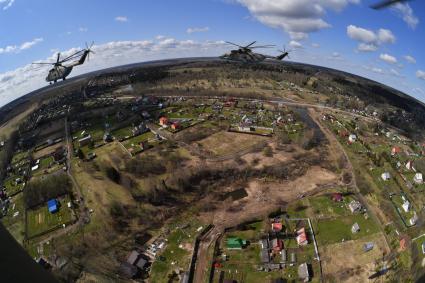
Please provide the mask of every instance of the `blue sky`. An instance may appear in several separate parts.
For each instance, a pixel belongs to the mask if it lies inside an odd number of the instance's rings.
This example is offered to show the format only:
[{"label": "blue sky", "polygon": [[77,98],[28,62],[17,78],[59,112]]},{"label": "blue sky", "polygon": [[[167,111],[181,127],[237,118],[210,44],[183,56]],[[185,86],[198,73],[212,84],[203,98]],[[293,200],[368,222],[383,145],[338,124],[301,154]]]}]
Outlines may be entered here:
[{"label": "blue sky", "polygon": [[[95,41],[94,54],[89,62],[75,69],[71,76],[101,68],[142,61],[165,58],[195,56],[217,56],[230,49],[223,41],[228,40],[242,44],[256,40],[260,43],[282,46],[292,49],[291,60],[330,67],[347,71],[379,81],[401,90],[425,102],[425,54],[421,51],[425,44],[424,24],[425,18],[425,2],[418,0],[381,11],[373,10],[367,7],[377,0],[170,0],[166,1],[156,0],[87,1],[29,0],[0,0],[0,106],[28,92],[46,84],[44,78],[48,69],[36,69],[29,64],[34,61],[51,61],[59,50],[65,56],[88,42]],[[276,49],[268,49],[264,53],[277,54]]]}]

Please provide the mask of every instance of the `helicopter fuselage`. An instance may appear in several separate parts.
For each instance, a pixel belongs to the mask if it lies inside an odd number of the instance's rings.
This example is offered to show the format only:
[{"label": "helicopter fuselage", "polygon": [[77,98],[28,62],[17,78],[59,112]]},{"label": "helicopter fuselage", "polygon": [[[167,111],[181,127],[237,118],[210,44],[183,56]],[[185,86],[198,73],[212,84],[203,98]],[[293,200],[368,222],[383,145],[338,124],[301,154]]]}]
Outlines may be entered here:
[{"label": "helicopter fuselage", "polygon": [[60,79],[64,80],[71,72],[73,68],[73,66],[67,66],[57,65],[59,66],[54,66],[49,72],[46,78],[46,81],[49,82],[55,82]]}]

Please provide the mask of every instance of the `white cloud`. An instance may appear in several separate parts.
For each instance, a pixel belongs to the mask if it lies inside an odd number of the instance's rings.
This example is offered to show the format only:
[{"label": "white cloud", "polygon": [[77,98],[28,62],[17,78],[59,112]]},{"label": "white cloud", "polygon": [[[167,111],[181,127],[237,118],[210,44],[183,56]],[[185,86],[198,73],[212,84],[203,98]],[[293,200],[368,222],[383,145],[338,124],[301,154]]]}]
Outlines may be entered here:
[{"label": "white cloud", "polygon": [[155,39],[160,40],[165,38],[165,36],[163,35],[157,35],[155,38]]},{"label": "white cloud", "polygon": [[4,47],[0,47],[0,54],[9,53],[18,53],[21,51],[26,50],[31,48],[35,45],[43,41],[43,38],[35,38],[34,40],[22,43],[21,45],[11,45]]},{"label": "white cloud", "polygon": [[363,52],[372,52],[378,49],[379,45],[395,43],[396,39],[395,35],[390,30],[386,29],[380,29],[376,32],[374,31],[353,25],[349,25],[347,28],[347,34],[350,38],[359,42],[357,50]]},{"label": "white cloud", "polygon": [[416,59],[413,57],[409,55],[405,55],[404,58],[406,61],[412,64],[416,64]]},{"label": "white cloud", "polygon": [[386,29],[379,29],[378,34],[378,41],[381,43],[395,43],[396,39],[394,35],[390,30]]},{"label": "white cloud", "polygon": [[363,43],[359,43],[358,47],[357,48],[358,51],[365,52],[372,52],[377,50],[378,48],[378,46],[372,43],[373,44]]},{"label": "white cloud", "polygon": [[80,27],[79,30],[81,32],[87,32],[88,30],[88,28],[84,27]]},{"label": "white cloud", "polygon": [[380,68],[374,67],[370,70],[372,71],[379,74],[383,74],[384,73],[382,69]]},{"label": "white cloud", "polygon": [[116,18],[115,16],[115,21],[122,22],[127,22],[128,20],[129,19],[125,16],[117,16]]},{"label": "white cloud", "polygon": [[293,40],[292,39],[289,43],[289,46],[292,48],[301,48],[303,47],[301,43],[297,41]]},{"label": "white cloud", "polygon": [[349,4],[358,4],[360,0],[235,0],[239,3],[247,8],[255,19],[266,25],[274,28],[278,28],[282,29],[290,35],[291,39],[296,40],[301,40],[307,38],[309,33],[315,32],[332,26],[324,20],[324,18],[328,10],[337,11],[341,11]]},{"label": "white cloud", "polygon": [[[71,73],[71,77],[76,75],[100,69],[126,64],[144,61],[170,58],[200,56],[215,56],[223,54],[228,48],[224,41],[204,41],[200,42],[189,40],[180,41],[175,39],[163,37],[160,41],[143,40],[137,41],[116,41],[94,46],[92,48],[95,53],[90,58],[84,65],[76,67]],[[45,78],[50,67],[49,65],[41,68],[29,64],[11,71],[0,73],[0,106],[5,104],[23,95],[40,87],[47,85]],[[68,56],[79,50],[79,48],[73,48],[61,51],[62,58]],[[58,50],[54,49],[50,57],[44,59],[39,61],[48,62],[55,62]]]},{"label": "white cloud", "polygon": [[393,56],[385,53],[386,54],[380,54],[379,58],[384,61],[390,64],[395,64],[397,63],[397,59]]},{"label": "white cloud", "polygon": [[393,10],[405,21],[410,28],[415,29],[419,22],[419,20],[414,14],[413,10],[408,3],[397,3],[397,4],[393,6]]},{"label": "white cloud", "polygon": [[315,48],[320,48],[320,44],[316,43],[312,43],[311,46]]},{"label": "white cloud", "polygon": [[189,34],[200,32],[207,32],[211,29],[208,27],[192,27],[194,28],[189,28],[185,31]]},{"label": "white cloud", "polygon": [[416,72],[416,77],[420,79],[425,80],[425,71],[419,70]]},{"label": "white cloud", "polygon": [[352,39],[365,43],[375,43],[377,40],[377,36],[374,31],[369,30],[359,27],[353,25],[349,25],[348,27],[347,25],[347,35]]},{"label": "white cloud", "polygon": [[8,9],[14,4],[15,0],[0,0],[0,8],[1,6],[3,10],[7,10]]}]

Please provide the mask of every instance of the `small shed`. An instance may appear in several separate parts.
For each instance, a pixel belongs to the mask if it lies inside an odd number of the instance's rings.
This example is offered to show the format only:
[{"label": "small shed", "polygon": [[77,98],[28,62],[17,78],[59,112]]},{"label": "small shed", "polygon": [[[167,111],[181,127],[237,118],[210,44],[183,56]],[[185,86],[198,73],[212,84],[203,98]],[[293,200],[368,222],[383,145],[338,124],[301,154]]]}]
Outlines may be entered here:
[{"label": "small shed", "polygon": [[413,179],[415,183],[420,184],[424,183],[423,182],[423,174],[418,172],[418,173],[415,174],[414,179]]},{"label": "small shed", "polygon": [[388,172],[384,172],[383,174],[382,172],[381,178],[385,181],[389,180],[391,177],[390,173]]},{"label": "small shed", "polygon": [[47,202],[48,209],[50,213],[56,213],[59,209],[58,201],[56,199],[52,199]]},{"label": "small shed", "polygon": [[308,267],[307,263],[302,263],[304,264],[299,265],[298,270],[298,275],[299,279],[303,282],[308,282],[310,280],[310,276]]},{"label": "small shed", "polygon": [[372,242],[367,242],[369,243],[365,243],[363,247],[364,252],[367,252],[373,249],[374,247],[374,243]]},{"label": "small shed", "polygon": [[360,230],[359,224],[357,222],[355,223],[354,223],[351,229],[352,233],[358,233]]}]

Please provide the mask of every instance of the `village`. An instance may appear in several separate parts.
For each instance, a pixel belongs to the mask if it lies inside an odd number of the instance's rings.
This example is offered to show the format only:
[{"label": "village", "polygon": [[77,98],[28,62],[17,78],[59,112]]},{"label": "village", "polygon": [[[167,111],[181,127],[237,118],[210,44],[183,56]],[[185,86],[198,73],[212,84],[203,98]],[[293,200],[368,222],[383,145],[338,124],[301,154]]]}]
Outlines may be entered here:
[{"label": "village", "polygon": [[[73,254],[91,254],[89,244],[107,252],[98,256],[99,263],[94,268],[115,270],[120,279],[142,282],[194,282],[203,276],[210,282],[339,282],[365,282],[370,279],[409,269],[412,264],[425,265],[425,242],[420,215],[425,205],[424,161],[425,145],[411,140],[401,131],[381,122],[376,108],[339,110],[330,108],[317,92],[289,83],[278,86],[292,93],[291,100],[272,100],[233,96],[159,95],[139,94],[129,82],[129,76],[115,76],[92,79],[84,90],[75,92],[65,98],[58,97],[47,102],[25,119],[17,136],[1,142],[0,150],[11,150],[11,156],[0,192],[1,222],[37,262],[47,269],[65,269],[74,258],[65,258],[63,249],[73,242],[85,247],[65,252]],[[306,106],[299,102],[301,95],[317,95],[318,106]],[[184,183],[187,179],[196,185]]]}]

